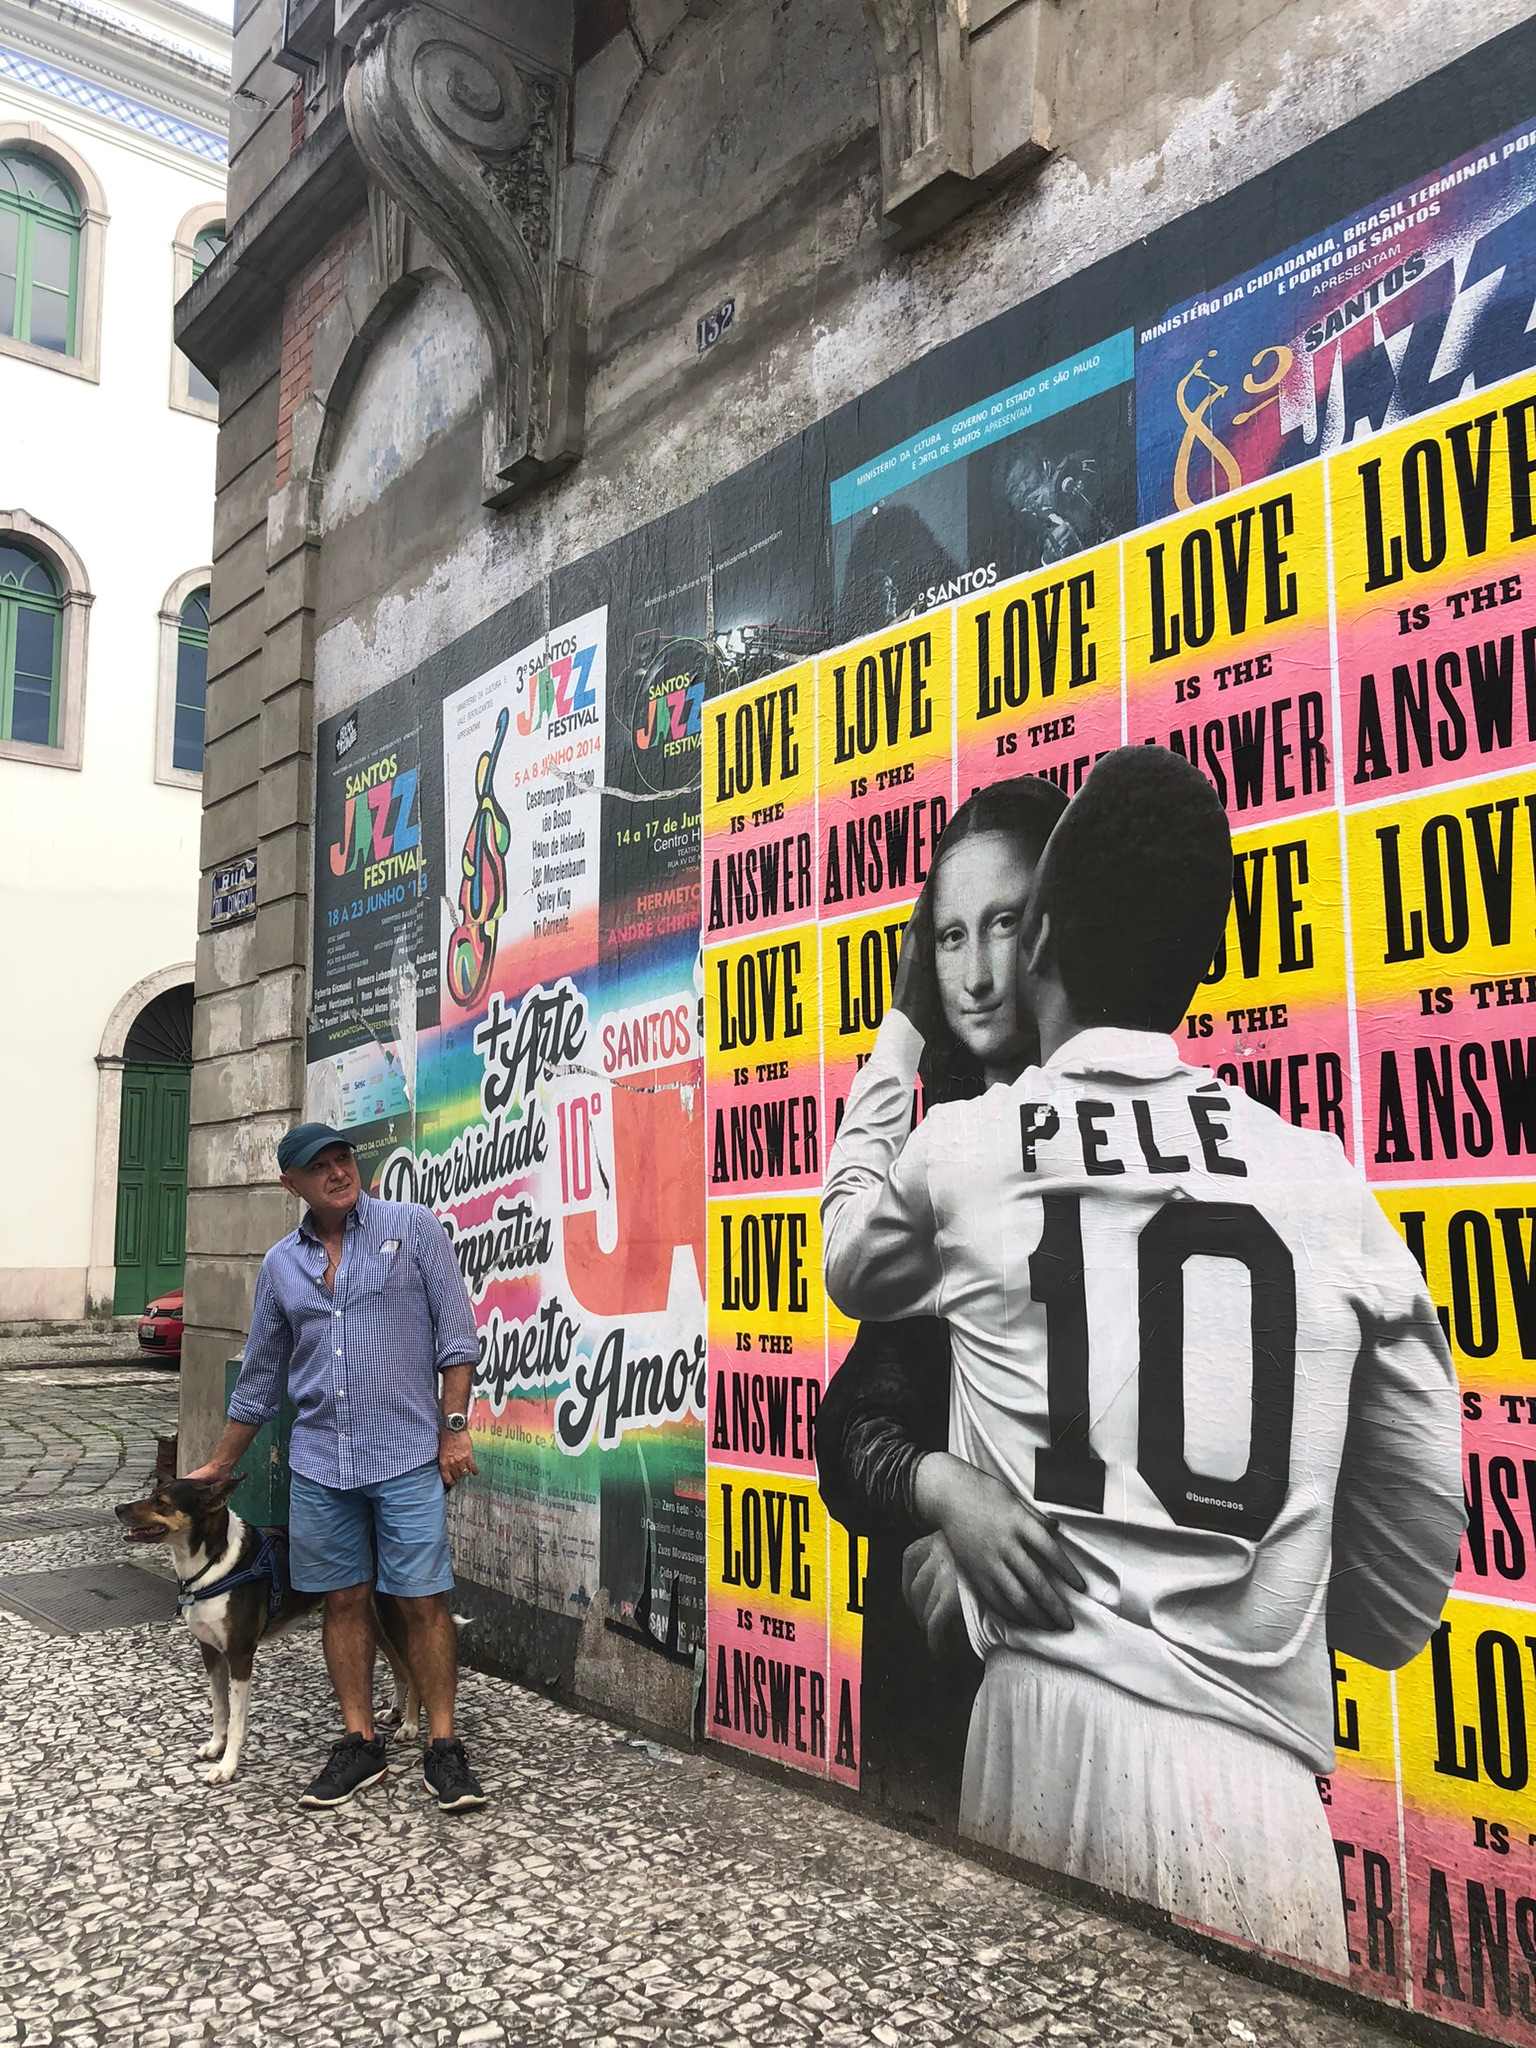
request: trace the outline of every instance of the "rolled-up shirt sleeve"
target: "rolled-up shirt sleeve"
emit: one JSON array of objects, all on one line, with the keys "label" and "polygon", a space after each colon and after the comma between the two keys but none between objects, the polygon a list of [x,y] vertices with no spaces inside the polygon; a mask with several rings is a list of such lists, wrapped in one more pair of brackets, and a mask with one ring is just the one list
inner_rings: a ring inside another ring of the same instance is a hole
[{"label": "rolled-up shirt sleeve", "polygon": [[842,1123],[830,1155],[821,1206],[825,1282],[832,1300],[848,1315],[879,1320],[936,1312],[941,1273],[926,1167],[926,1123],[910,1136],[912,1092],[924,1041],[905,1017],[893,1010],[882,1023],[872,1055],[850,1091]]},{"label": "rolled-up shirt sleeve", "polygon": [[446,1231],[431,1210],[419,1207],[414,1214],[414,1256],[427,1300],[434,1335],[436,1368],[439,1373],[459,1365],[478,1363],[479,1336],[469,1295]]},{"label": "rolled-up shirt sleeve", "polygon": [[1368,1279],[1357,1302],[1362,1341],[1351,1385],[1350,1414],[1335,1498],[1328,1620],[1331,1645],[1382,1669],[1398,1669],[1420,1652],[1435,1631],[1454,1578],[1466,1517],[1461,1465],[1461,1403],[1452,1356],[1418,1266],[1371,1196],[1366,1194],[1361,1266]]},{"label": "rolled-up shirt sleeve", "polygon": [[292,1353],[292,1330],[264,1261],[256,1287],[241,1367],[227,1410],[229,1419],[259,1427],[278,1415]]},{"label": "rolled-up shirt sleeve", "polygon": [[825,1265],[829,1276],[835,1260],[842,1262],[847,1244],[856,1238],[912,1128],[914,1089],[925,1040],[901,1011],[889,1010],[880,1026],[869,1058],[854,1080],[830,1155],[822,1205]]}]

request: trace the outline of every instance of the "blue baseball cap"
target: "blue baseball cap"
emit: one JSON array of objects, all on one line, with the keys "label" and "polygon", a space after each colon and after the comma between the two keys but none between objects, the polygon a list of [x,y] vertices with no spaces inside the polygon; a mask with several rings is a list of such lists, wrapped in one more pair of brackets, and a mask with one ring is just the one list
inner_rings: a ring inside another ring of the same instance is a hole
[{"label": "blue baseball cap", "polygon": [[294,1127],[280,1140],[277,1150],[277,1162],[281,1172],[308,1167],[320,1152],[333,1145],[341,1145],[353,1151],[352,1141],[343,1133],[324,1123],[306,1122]]}]

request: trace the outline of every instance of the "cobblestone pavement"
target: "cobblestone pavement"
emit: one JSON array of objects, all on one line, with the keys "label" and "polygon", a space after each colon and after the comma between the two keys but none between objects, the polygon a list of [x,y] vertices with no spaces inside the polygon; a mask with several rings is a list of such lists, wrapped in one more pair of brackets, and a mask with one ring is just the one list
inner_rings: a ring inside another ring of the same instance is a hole
[{"label": "cobblestone pavement", "polygon": [[70,1366],[136,1362],[143,1357],[137,1338],[137,1320],[86,1325],[30,1326],[24,1335],[12,1334],[9,1326],[0,1325],[0,1371],[31,1366]]},{"label": "cobblestone pavement", "polygon": [[178,1375],[162,1368],[74,1366],[0,1369],[0,1507],[81,1504],[97,1493],[116,1498],[133,1497],[155,1466],[156,1438],[176,1431]]},{"label": "cobblestone pavement", "polygon": [[[1274,2044],[1274,2048],[1385,2048],[1391,2036],[1243,1979],[1141,1932],[726,1764],[669,1751],[470,1671],[463,1682],[463,1734],[495,1800],[485,1813],[448,1820],[423,1798],[413,1754],[402,1748],[386,1781],[333,1815],[303,1813],[293,1799],[335,1732],[317,1636],[310,1630],[270,1645],[258,1659],[246,1760],[230,1788],[208,1788],[193,1757],[208,1728],[199,1662],[179,1623],[61,1638],[0,1615],[0,2043],[180,2048],[182,2044],[452,2044],[885,2044]],[[53,1461],[78,1442],[71,1484],[84,1493],[86,1457],[99,1470],[102,1505],[123,1492],[164,1426],[175,1384],[86,1387],[86,1376],[64,1375],[29,1403],[0,1375],[0,1419],[16,1416]],[[37,1570],[123,1555],[105,1516],[102,1529],[0,1545],[0,1570]]]}]

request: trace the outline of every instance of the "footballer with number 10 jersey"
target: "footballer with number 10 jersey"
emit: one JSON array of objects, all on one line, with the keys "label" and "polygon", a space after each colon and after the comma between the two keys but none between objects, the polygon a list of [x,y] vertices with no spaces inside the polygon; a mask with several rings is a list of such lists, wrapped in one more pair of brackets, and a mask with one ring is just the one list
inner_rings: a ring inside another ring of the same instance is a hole
[{"label": "footballer with number 10 jersey", "polygon": [[[878,1051],[851,1096],[824,1192],[826,1284],[845,1313],[878,1320],[939,1314],[950,1326],[954,1366],[951,1450],[1054,1516],[1090,1591],[1068,1636],[1026,1632],[1032,1656],[1059,1656],[1143,1697],[1245,1727],[1292,1750],[1320,1773],[1334,1764],[1328,1644],[1388,1669],[1419,1651],[1438,1620],[1463,1523],[1458,1409],[1448,1348],[1417,1265],[1333,1137],[1300,1129],[1182,1060],[1165,1034],[1095,1027],[1008,1086],[934,1109],[896,1152],[889,1128],[862,1129],[859,1097],[879,1087]],[[961,1591],[978,1654],[1008,1640],[1008,1627]]]},{"label": "footballer with number 10 jersey", "polygon": [[977,1654],[1021,1651],[1180,1715],[1202,1716],[1289,1752],[1313,1773],[1334,1765],[1330,1646],[1390,1669],[1420,1651],[1439,1619],[1463,1522],[1458,1403],[1447,1345],[1415,1262],[1334,1138],[1297,1128],[1183,1060],[1167,1034],[1114,1027],[1081,1029],[1045,1062],[975,1100],[939,1106],[906,1138],[918,1036],[893,1012],[853,1092],[831,1157],[823,1204],[827,1290],[846,1314],[876,1320],[942,1315],[952,1335],[951,1451],[1053,1518],[1089,1593],[1071,1598],[1072,1630],[1022,1628],[985,1609],[962,1577],[961,1602]]}]

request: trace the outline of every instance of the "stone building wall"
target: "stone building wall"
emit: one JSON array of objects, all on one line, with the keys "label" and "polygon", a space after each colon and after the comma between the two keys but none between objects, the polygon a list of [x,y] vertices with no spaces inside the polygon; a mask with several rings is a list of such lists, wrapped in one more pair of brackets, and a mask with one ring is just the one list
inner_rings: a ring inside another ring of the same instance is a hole
[{"label": "stone building wall", "polygon": [[[784,671],[762,719],[819,690],[807,803],[847,802],[826,770],[834,651],[873,631],[894,662],[913,616],[956,650],[971,599],[1084,557],[1121,599],[1143,530],[1293,470],[1320,523],[1295,556],[1317,615],[1296,699],[1264,683],[1271,725],[1138,726],[1128,599],[1092,741],[1038,719],[997,740],[1073,792],[1096,751],[1142,736],[1199,756],[1233,813],[1241,859],[1281,854],[1250,835],[1300,811],[1337,938],[1311,1097],[1291,1065],[1283,1115],[1337,1135],[1442,1293],[1464,1240],[1437,1192],[1414,1211],[1394,1183],[1436,1182],[1434,1116],[1420,1087],[1421,1156],[1369,1131],[1365,1057],[1428,1059],[1410,1015],[1362,1021],[1373,927],[1338,876],[1350,807],[1458,780],[1457,756],[1378,770],[1345,735],[1344,493],[1356,441],[1422,415],[1455,449],[1461,403],[1529,378],[1529,0],[1113,5],[1103,0],[651,0],[519,8],[514,41],[490,0],[338,0],[288,11],[259,0],[238,27],[231,246],[179,308],[181,344],[221,380],[221,422],[203,868],[257,850],[256,920],[200,939],[181,1438],[190,1463],[212,1442],[261,1254],[294,1218],[273,1177],[276,1137],[303,1110],[347,1124],[375,1188],[433,1199],[475,1290],[484,1343],[475,1426],[483,1480],[453,1501],[467,1653],[640,1723],[766,1757],[953,1832],[969,1696],[906,1662],[886,1696],[873,1689],[875,1564],[817,1485],[814,1418],[852,1339],[821,1293],[757,1322],[736,1279],[714,1294],[737,1214],[811,1247],[821,1152],[758,1197],[708,1145],[719,1091],[799,1080],[829,1139],[864,1038],[832,1029],[835,932],[814,931],[807,1001],[823,1020],[743,1069],[724,1059],[732,915],[701,931],[699,841],[724,832],[714,699]],[[1533,2039],[1508,1979],[1483,1970],[1484,1880],[1469,1869],[1431,1750],[1515,1636],[1524,1571],[1492,1564],[1468,1550],[1444,1619],[1393,1679],[1380,1659],[1330,1663],[1341,1758],[1329,1795],[1352,1982],[1368,1993]],[[1466,768],[1513,815],[1534,743],[1510,703]],[[923,775],[932,820],[965,794],[957,746],[939,765],[886,752],[895,787]],[[872,887],[874,977],[923,873]],[[754,1392],[733,1347],[791,1412],[789,1445],[751,1443]],[[1473,1461],[1486,1353],[1456,1338]],[[1257,1944],[1343,1975],[1336,1934],[1312,1949],[1264,1931]],[[545,1142],[573,1181],[538,1214]],[[600,1119],[596,1191],[570,1131]],[[1514,1184],[1523,1126],[1510,1098],[1500,1159]],[[1322,750],[1278,721],[1315,715],[1338,737]],[[1271,1086],[1234,1043],[1225,1085]],[[1516,971],[1491,919],[1484,973]],[[1307,341],[1293,287],[1334,323]],[[1272,651],[1255,643],[1242,683],[1272,676]],[[833,928],[851,913],[846,893],[808,913]],[[1081,443],[1044,430],[1077,403]],[[1017,465],[998,416],[1023,406]],[[1526,542],[1516,477],[1505,539]]]},{"label": "stone building wall", "polygon": [[[190,1172],[186,1435],[190,1451],[209,1441],[222,1403],[222,1361],[238,1348],[260,1254],[289,1218],[271,1179],[272,1136],[300,1105],[312,789],[308,756],[318,671],[323,711],[423,658],[485,616],[492,591],[512,592],[689,498],[928,349],[1212,199],[1529,14],[1527,0],[1419,0],[1406,11],[1354,0],[1323,13],[1296,0],[1181,0],[1146,7],[1066,0],[983,7],[976,66],[991,82],[975,113],[995,160],[1025,159],[938,231],[892,229],[882,218],[877,37],[857,0],[711,5],[639,0],[624,15],[594,7],[583,30],[555,0],[518,10],[524,49],[559,71],[581,46],[559,193],[560,246],[587,294],[585,453],[569,474],[493,513],[469,483],[429,530],[398,517],[404,574],[375,559],[359,577],[338,571],[345,611],[316,616],[316,556],[284,449],[313,464],[336,392],[412,277],[380,286],[367,235],[367,182],[335,93],[310,108],[298,150],[293,107],[312,87],[276,62],[281,0],[253,0],[236,27],[229,202],[234,248],[182,306],[181,328],[220,376],[221,409],[203,869],[259,845],[262,861],[257,922],[199,942],[198,1074]],[[729,346],[695,357],[694,320],[731,292],[741,311]],[[466,3],[441,10],[495,36],[500,9]],[[315,318],[317,273],[334,292],[346,252],[345,289]],[[412,263],[436,269],[427,239],[411,229]]]}]

